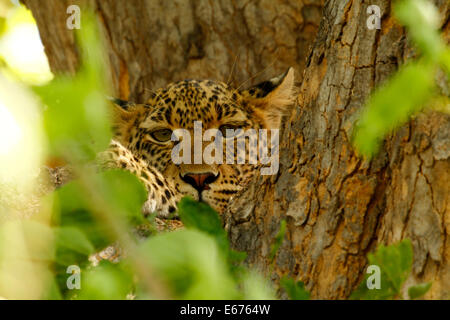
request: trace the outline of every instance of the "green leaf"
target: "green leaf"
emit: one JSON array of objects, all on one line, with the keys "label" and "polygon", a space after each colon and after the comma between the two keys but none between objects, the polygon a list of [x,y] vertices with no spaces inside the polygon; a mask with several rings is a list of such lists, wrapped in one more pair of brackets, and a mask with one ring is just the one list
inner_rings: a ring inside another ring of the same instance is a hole
[{"label": "green leaf", "polygon": [[443,69],[447,74],[448,77],[450,77],[450,48],[447,48],[443,53],[440,58],[440,63]]},{"label": "green leaf", "polygon": [[102,260],[98,266],[89,270],[82,271],[81,276],[81,288],[78,294],[76,291],[74,298],[84,300],[125,300],[128,294],[132,294],[134,286],[133,277],[130,269],[123,263],[114,264],[108,261]]},{"label": "green leaf", "polygon": [[237,264],[242,262],[247,258],[247,254],[246,252],[238,251],[230,249],[229,252],[228,258],[230,263],[235,263]]},{"label": "green leaf", "polygon": [[7,28],[6,18],[2,17],[0,17],[0,37],[4,34],[7,29],[6,26]]},{"label": "green leaf", "polygon": [[366,274],[364,279],[358,288],[350,297],[352,299],[391,299],[400,296],[402,286],[410,274],[412,268],[413,256],[412,246],[409,239],[406,239],[398,243],[388,246],[380,245],[373,254],[368,254],[369,265],[374,265],[380,267],[380,289],[368,289],[367,281],[370,275]]},{"label": "green leaf", "polygon": [[380,289],[369,289],[367,283],[368,277],[367,273],[363,280],[355,291],[350,295],[350,299],[355,300],[380,300],[393,299],[397,294],[392,286],[386,277],[381,276],[380,283]]},{"label": "green leaf", "polygon": [[229,244],[226,232],[223,228],[219,215],[207,204],[198,202],[188,197],[184,197],[178,204],[178,212],[181,220],[186,228],[197,230],[207,233],[215,238],[219,246],[224,253],[227,253],[229,248]]},{"label": "green leaf", "polygon": [[87,256],[94,253],[94,247],[89,240],[85,233],[78,229],[73,227],[63,227],[59,228],[56,228],[56,241],[59,245],[61,247],[65,249],[69,249]]},{"label": "green leaf", "polygon": [[445,45],[440,36],[438,31],[439,15],[437,9],[430,1],[422,0],[402,0],[394,2],[394,14],[407,29],[413,41],[421,50],[428,59],[437,61],[444,50]]},{"label": "green leaf", "polygon": [[419,63],[411,63],[401,69],[383,86],[376,91],[369,100],[353,132],[353,143],[357,150],[366,157],[370,158],[376,153],[382,142],[385,136],[397,127],[405,123],[411,115],[419,111],[431,96],[433,92],[435,67],[429,64]]},{"label": "green leaf", "polygon": [[280,283],[281,287],[285,290],[291,300],[309,300],[310,298],[310,293],[305,289],[304,284],[303,282],[299,281],[297,282],[291,278],[285,277],[283,277],[280,281]]},{"label": "green leaf", "polygon": [[275,258],[276,254],[281,246],[285,237],[286,231],[286,220],[282,220],[280,224],[280,228],[279,231],[275,237],[274,243],[273,243],[271,247],[270,260],[272,260]]},{"label": "green leaf", "polygon": [[90,211],[88,199],[85,198],[85,191],[81,186],[79,181],[72,181],[55,192],[54,204],[52,220],[54,225],[82,230],[87,236],[90,242],[96,250],[102,249],[116,240],[113,233],[106,224],[98,223],[93,213]]},{"label": "green leaf", "polygon": [[161,279],[167,284],[175,299],[235,299],[239,297],[235,283],[230,273],[223,255],[219,249],[214,238],[203,232],[192,230],[181,230],[175,232],[160,234],[145,241],[139,248],[139,256],[143,257],[152,267]]},{"label": "green leaf", "polygon": [[385,273],[394,288],[396,293],[400,293],[401,286],[406,280],[411,272],[413,257],[412,245],[409,239],[405,239],[397,244],[386,246],[381,245],[375,253],[368,255],[369,263],[372,265],[377,265],[381,268],[382,274]]},{"label": "green leaf", "polygon": [[72,227],[62,227],[60,228],[55,228],[56,242],[56,248],[57,246],[55,262],[62,266],[62,270],[58,270],[56,271],[65,273],[65,268],[70,265],[79,265],[86,264],[89,255],[95,252],[95,248],[85,233],[79,229]]},{"label": "green leaf", "polygon": [[94,213],[99,210],[107,210],[108,214],[118,219],[123,223],[128,224],[130,228],[146,221],[141,212],[141,208],[147,197],[145,188],[136,176],[129,172],[118,170],[113,170],[97,174],[93,173],[89,180],[92,190],[86,190],[85,186],[78,180],[72,181],[55,192],[55,207],[53,211],[53,224],[65,227],[71,227],[83,231],[96,250],[101,249],[113,242],[117,240],[115,235],[109,224],[101,220],[105,218]]},{"label": "green leaf", "polygon": [[414,114],[421,110],[435,93],[435,87],[434,78],[437,68],[441,67],[450,75],[450,50],[439,33],[439,15],[437,9],[430,1],[422,0],[399,0],[394,3],[393,13],[401,23],[407,27],[409,36],[418,47],[422,53],[420,60],[409,64],[401,68],[384,86],[377,90],[369,100],[360,118],[360,122],[355,127],[352,138],[354,146],[358,149],[361,154],[370,159],[378,150],[385,136],[397,127],[403,124]]},{"label": "green leaf", "polygon": [[207,204],[198,202],[188,197],[184,197],[178,204],[178,212],[182,222],[187,229],[197,230],[206,233],[214,238],[219,248],[221,253],[225,258],[230,272],[236,280],[242,280],[242,273],[246,272],[246,268],[240,264],[247,258],[247,253],[234,250],[230,248],[228,237],[226,231],[223,229],[221,220],[217,212],[208,205]]},{"label": "green leaf", "polygon": [[128,171],[118,170],[109,170],[98,175],[99,178],[98,183],[99,192],[110,207],[116,208],[119,214],[134,226],[143,223],[145,219],[142,214],[142,207],[147,198],[147,192],[141,181],[134,175]]},{"label": "green leaf", "polygon": [[49,272],[50,279],[48,282],[48,287],[46,291],[44,293],[43,300],[62,300],[63,298],[56,280],[54,276],[54,275]]},{"label": "green leaf", "polygon": [[65,77],[58,77],[46,86],[34,88],[34,91],[40,96],[43,103],[48,107],[44,113],[44,124],[50,143],[52,153],[56,156],[62,156],[72,160],[92,160],[98,152],[106,149],[112,136],[110,128],[109,117],[106,102],[100,89],[91,86],[81,75],[77,75],[78,78],[73,79]]},{"label": "green leaf", "polygon": [[408,288],[408,295],[410,299],[416,299],[420,298],[426,294],[429,290],[431,288],[432,284],[431,282],[426,282],[428,283],[424,283],[412,286]]}]

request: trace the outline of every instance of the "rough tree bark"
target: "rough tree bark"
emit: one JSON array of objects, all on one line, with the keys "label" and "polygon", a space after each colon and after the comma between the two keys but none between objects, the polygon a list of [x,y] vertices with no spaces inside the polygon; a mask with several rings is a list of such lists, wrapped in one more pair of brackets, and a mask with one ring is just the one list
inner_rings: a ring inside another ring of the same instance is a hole
[{"label": "rough tree bark", "polygon": [[[369,30],[366,26],[366,8],[375,2],[346,1],[334,0],[326,3],[320,28],[311,54],[308,58],[297,109],[291,118],[284,136],[279,176],[268,178],[256,177],[254,182],[232,207],[228,216],[228,227],[235,247],[249,253],[249,263],[267,272],[270,247],[281,219],[287,219],[289,241],[285,241],[276,258],[275,279],[287,273],[305,282],[315,298],[346,298],[362,279],[366,264],[366,254],[381,243],[389,244],[408,237],[412,240],[414,252],[413,275],[407,282],[434,281],[433,287],[426,298],[445,299],[450,298],[450,219],[449,196],[450,116],[430,111],[420,115],[387,139],[386,148],[370,163],[358,159],[349,142],[352,128],[360,110],[372,89],[378,85],[411,55],[403,29],[396,24],[390,14],[390,1],[375,1],[383,13],[381,31]],[[442,0],[439,4],[444,32],[449,35],[449,3]]]},{"label": "rough tree bark", "polygon": [[[369,163],[357,157],[349,142],[351,130],[366,99],[375,86],[381,83],[415,52],[409,47],[404,30],[392,19],[390,0],[363,1],[331,0],[324,5],[320,0],[213,1],[89,0],[79,1],[57,0],[23,0],[36,18],[52,69],[55,73],[74,72],[80,62],[72,31],[65,29],[66,9],[69,4],[87,2],[95,9],[103,28],[111,65],[111,77],[118,96],[140,102],[148,96],[147,89],[163,86],[169,82],[186,78],[209,78],[228,81],[245,86],[281,72],[291,65],[295,68],[301,84],[296,110],[287,122],[282,141],[279,175],[269,177],[258,176],[236,200],[224,218],[234,247],[248,252],[248,263],[266,273],[270,269],[269,250],[282,219],[288,219],[287,237],[276,257],[273,277],[276,282],[282,275],[290,275],[305,282],[313,298],[346,298],[361,280],[367,263],[365,255],[381,243],[388,244],[410,237],[414,248],[413,274],[407,282],[412,283],[433,280],[433,286],[426,298],[450,299],[450,209],[449,205],[450,139],[450,116],[434,112],[424,112],[387,138],[385,146],[378,156]],[[379,4],[383,16],[381,30],[370,30],[366,27],[367,5]],[[450,35],[450,6],[446,0],[435,0],[441,15],[441,26],[448,42]]]},{"label": "rough tree bark", "polygon": [[67,72],[74,72],[79,62],[79,58],[73,31],[66,28],[67,7],[72,4],[94,8],[103,26],[105,41],[110,59],[113,84],[120,98],[138,101],[143,100],[150,95],[149,89],[155,89],[166,85],[170,82],[194,77],[204,79],[214,79],[245,86],[284,72],[290,65],[302,72],[306,59],[306,55],[317,31],[321,15],[321,0],[298,1],[268,0],[261,1],[195,0],[156,1],[152,0],[132,0],[124,1],[102,0],[41,0],[21,0],[32,12],[37,22],[52,71],[56,73]]}]

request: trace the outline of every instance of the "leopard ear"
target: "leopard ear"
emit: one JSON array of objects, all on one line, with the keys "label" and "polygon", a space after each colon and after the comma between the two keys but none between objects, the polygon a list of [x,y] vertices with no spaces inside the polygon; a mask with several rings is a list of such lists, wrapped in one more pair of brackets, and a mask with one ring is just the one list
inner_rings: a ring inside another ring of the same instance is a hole
[{"label": "leopard ear", "polygon": [[118,107],[119,107],[125,110],[128,110],[130,106],[130,102],[128,101],[117,98],[112,97],[108,97],[108,100],[112,102],[112,103]]},{"label": "leopard ear", "polygon": [[108,97],[108,100],[112,103],[113,109],[113,121],[116,123],[121,123],[129,121],[133,116],[134,112],[133,112],[136,108],[136,104],[133,103],[128,101],[112,97]]},{"label": "leopard ear", "polygon": [[249,103],[256,115],[258,115],[264,122],[267,128],[279,128],[282,116],[288,114],[291,110],[295,101],[294,70],[293,68],[289,68],[286,72],[279,76],[266,81],[262,82],[255,86],[241,92],[241,94]]}]

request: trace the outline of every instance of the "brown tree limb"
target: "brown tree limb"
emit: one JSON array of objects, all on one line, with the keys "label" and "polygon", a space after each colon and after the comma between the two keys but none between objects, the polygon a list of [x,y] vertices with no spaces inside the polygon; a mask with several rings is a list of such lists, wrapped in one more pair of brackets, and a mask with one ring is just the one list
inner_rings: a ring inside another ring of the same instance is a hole
[{"label": "brown tree limb", "polygon": [[[389,244],[405,238],[411,238],[414,249],[413,275],[408,280],[408,284],[433,280],[433,285],[426,298],[448,299],[450,287],[449,132],[450,116],[433,111],[422,113],[387,138],[384,148],[372,162],[363,161],[356,155],[349,141],[352,129],[369,94],[414,53],[408,43],[405,32],[391,16],[391,2],[387,0],[368,1],[328,0],[322,9],[322,1],[285,1],[281,0],[243,1],[209,1],[91,0],[90,4],[96,11],[104,31],[104,41],[108,49],[113,84],[118,96],[139,102],[147,97],[150,90],[184,78],[211,78],[245,86],[281,72],[293,65],[302,81],[297,107],[287,123],[282,139],[279,174],[271,177],[257,176],[247,189],[237,198],[224,218],[234,247],[248,252],[248,263],[267,274],[270,270],[269,251],[282,219],[288,222],[287,238],[276,256],[273,278],[277,280],[285,274],[305,282],[313,298],[347,298],[362,278],[366,265],[366,254],[382,243]],[[66,0],[23,0],[36,17],[52,70],[57,73],[75,71],[79,62],[72,31],[64,29]],[[370,30],[366,27],[367,5],[378,4],[383,15],[381,30]],[[448,0],[437,0],[444,36],[449,42],[450,30]]]}]

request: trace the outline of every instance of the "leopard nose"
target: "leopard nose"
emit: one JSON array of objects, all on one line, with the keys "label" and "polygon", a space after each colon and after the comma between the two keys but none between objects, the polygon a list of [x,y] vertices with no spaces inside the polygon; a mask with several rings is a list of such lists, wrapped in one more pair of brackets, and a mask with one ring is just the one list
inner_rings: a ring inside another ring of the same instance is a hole
[{"label": "leopard nose", "polygon": [[216,181],[219,176],[219,174],[216,175],[210,172],[206,172],[208,173],[199,173],[201,174],[193,173],[185,173],[187,174],[181,176],[182,180],[191,185],[200,192],[204,190],[209,190],[209,184],[214,183],[212,182]]}]

